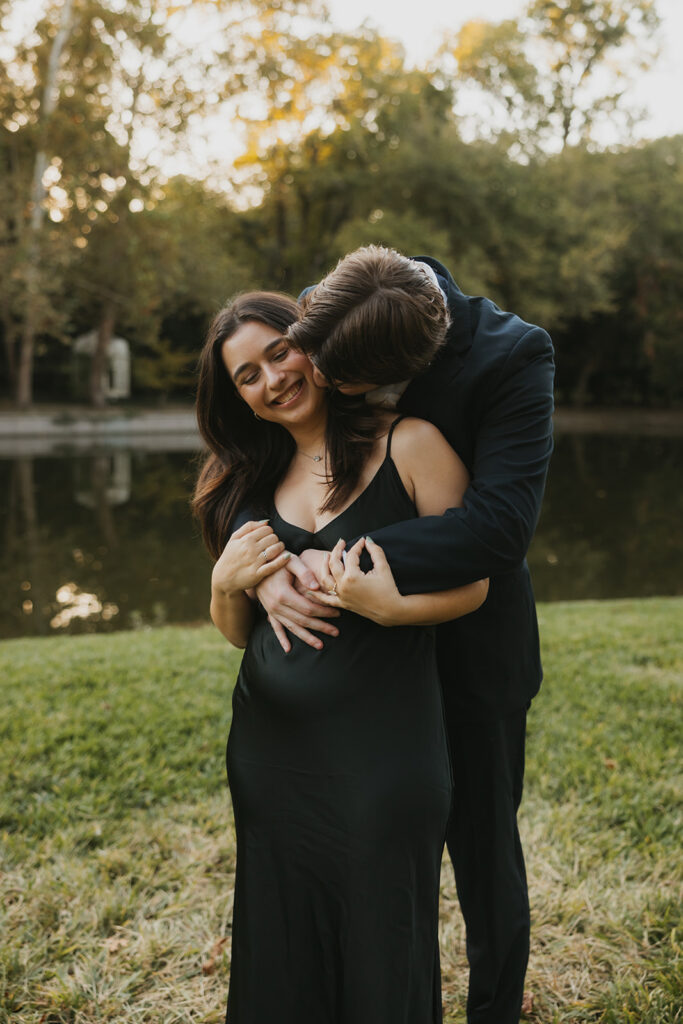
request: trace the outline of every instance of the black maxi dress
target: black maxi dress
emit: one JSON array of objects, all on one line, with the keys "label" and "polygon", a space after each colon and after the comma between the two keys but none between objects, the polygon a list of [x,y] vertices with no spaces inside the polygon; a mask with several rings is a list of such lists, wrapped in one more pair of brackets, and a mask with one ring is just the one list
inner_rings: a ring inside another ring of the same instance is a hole
[{"label": "black maxi dress", "polygon": [[[383,627],[345,610],[337,620],[339,638],[324,637],[320,652],[293,638],[291,652],[285,655],[264,615],[255,622],[233,695],[233,719],[227,749],[228,776],[236,823],[237,859],[227,1024],[435,1024],[442,1020],[437,924],[440,866],[451,797],[451,777],[435,658],[433,630],[426,627]],[[288,523],[273,511],[272,528],[294,554],[311,547],[330,550],[341,536],[348,540],[417,514],[390,456],[390,432],[386,457],[370,484],[346,510],[315,534]]]}]

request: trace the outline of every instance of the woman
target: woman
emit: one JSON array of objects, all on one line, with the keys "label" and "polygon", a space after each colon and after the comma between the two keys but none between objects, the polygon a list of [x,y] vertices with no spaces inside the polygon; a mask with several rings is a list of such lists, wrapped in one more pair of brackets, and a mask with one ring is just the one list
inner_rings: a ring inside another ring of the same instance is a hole
[{"label": "woman", "polygon": [[[417,515],[439,514],[459,503],[468,480],[462,463],[432,424],[393,417],[316,386],[308,358],[290,348],[284,333],[297,316],[296,303],[282,296],[256,292],[241,297],[214,319],[201,357],[198,418],[211,452],[198,483],[195,505],[214,564],[211,613],[216,625],[233,644],[247,647],[235,690],[227,759],[237,834],[237,861],[228,1024],[430,1024],[442,1020],[437,932],[440,861],[450,804],[450,776],[432,634],[426,626],[468,613],[484,602],[486,581],[440,594],[401,596],[380,550],[365,534],[382,526]],[[373,594],[376,622],[342,610],[338,636],[315,649],[295,639],[287,654],[245,591],[284,564],[292,552],[302,556],[343,609],[361,589]],[[228,536],[237,510],[246,504],[261,516]],[[358,559],[365,545],[375,566],[367,576],[360,572]],[[344,566],[341,555],[345,542],[361,534],[365,537],[351,547]]]}]

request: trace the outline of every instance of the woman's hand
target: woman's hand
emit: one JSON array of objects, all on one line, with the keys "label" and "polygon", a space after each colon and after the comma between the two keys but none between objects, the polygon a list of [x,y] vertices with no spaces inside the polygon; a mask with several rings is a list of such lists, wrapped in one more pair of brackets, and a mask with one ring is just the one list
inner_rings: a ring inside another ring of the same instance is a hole
[{"label": "woman's hand", "polygon": [[212,588],[225,595],[238,593],[254,587],[262,580],[284,566],[291,557],[266,520],[256,522],[250,521],[245,524],[231,536],[220,557],[215,564],[212,575]]},{"label": "woman's hand", "polygon": [[[302,551],[298,557],[304,564],[314,575],[319,585],[322,586],[323,580],[329,576],[329,559],[330,553],[327,551],[308,548]],[[303,588],[299,586],[297,588],[304,592],[310,588]]]},{"label": "woman's hand", "polygon": [[[352,611],[385,626],[397,625],[400,620],[399,611],[402,600],[382,548],[367,537],[358,541],[347,553],[345,565],[341,557],[346,543],[341,539],[329,555],[329,573],[324,573],[321,579],[321,591],[315,591],[315,598],[328,606]],[[367,574],[360,569],[360,555],[365,548],[371,559],[373,567]]]},{"label": "woman's hand", "polygon": [[[477,610],[487,598],[489,580],[484,579],[449,590],[417,595],[403,595],[399,592],[382,548],[367,536],[355,544],[348,553],[345,568],[341,558],[344,541],[339,541],[330,554],[329,575],[323,575],[320,591],[316,592],[315,599],[333,608],[345,608],[370,619],[383,626],[412,625],[430,626],[458,618]],[[360,555],[364,546],[371,558],[374,568],[365,575],[360,568]]]}]

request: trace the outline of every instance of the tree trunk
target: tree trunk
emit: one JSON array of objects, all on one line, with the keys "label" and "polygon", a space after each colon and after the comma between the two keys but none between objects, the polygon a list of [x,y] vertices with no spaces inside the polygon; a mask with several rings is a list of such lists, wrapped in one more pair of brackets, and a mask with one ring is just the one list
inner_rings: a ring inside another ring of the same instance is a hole
[{"label": "tree trunk", "polygon": [[16,380],[16,404],[20,410],[25,410],[31,406],[33,401],[33,370],[36,332],[33,312],[30,307],[26,313],[21,335]]},{"label": "tree trunk", "polygon": [[23,559],[31,589],[28,598],[32,603],[33,634],[45,634],[49,632],[49,625],[44,609],[50,605],[50,592],[48,588],[46,572],[47,562],[41,549],[34,475],[34,460],[30,457],[21,457],[16,462],[19,493],[24,518],[23,549]]},{"label": "tree trunk", "polygon": [[105,374],[109,344],[113,335],[115,323],[115,305],[111,302],[107,302],[103,308],[97,335],[96,346],[92,357],[90,369],[89,390],[90,403],[94,407],[100,409],[106,407],[106,398],[103,388],[103,379]]},{"label": "tree trunk", "polygon": [[581,369],[578,380],[572,394],[572,403],[578,407],[582,407],[586,405],[590,397],[589,388],[590,379],[598,369],[600,360],[596,354],[586,360]]},{"label": "tree trunk", "polygon": [[9,316],[3,316],[3,327],[5,354],[7,373],[7,377],[10,385],[11,393],[16,394],[17,380],[16,350],[17,334],[16,327]]},{"label": "tree trunk", "polygon": [[[35,306],[40,294],[40,235],[45,215],[43,204],[46,195],[43,179],[47,164],[46,150],[42,148],[36,153],[30,199],[29,243],[27,248],[26,309],[21,337],[16,382],[16,403],[20,409],[29,408],[33,400],[33,372],[36,335],[39,327],[35,313]],[[73,0],[64,0],[59,27],[51,47],[47,66],[40,121],[44,140],[46,126],[57,105],[59,94],[57,79],[61,55],[70,31]]]}]

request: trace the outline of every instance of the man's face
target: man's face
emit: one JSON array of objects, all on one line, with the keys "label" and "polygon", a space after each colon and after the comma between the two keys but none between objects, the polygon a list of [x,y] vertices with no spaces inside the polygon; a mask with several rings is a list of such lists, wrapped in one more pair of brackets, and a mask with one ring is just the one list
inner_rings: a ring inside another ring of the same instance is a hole
[{"label": "man's face", "polygon": [[361,382],[347,383],[349,382],[331,382],[314,366],[313,373],[313,379],[317,386],[322,387],[332,386],[341,393],[347,395],[359,395],[364,394],[374,389],[377,385],[371,383]]}]

